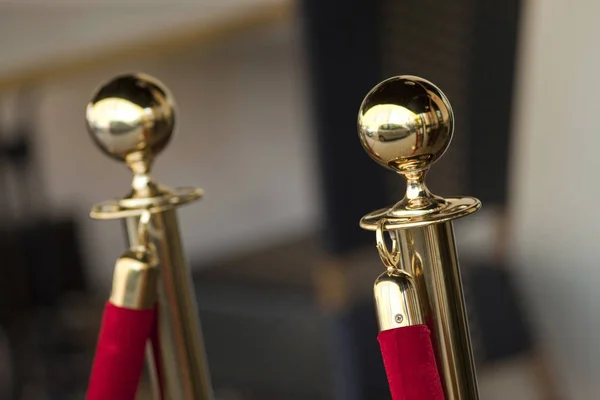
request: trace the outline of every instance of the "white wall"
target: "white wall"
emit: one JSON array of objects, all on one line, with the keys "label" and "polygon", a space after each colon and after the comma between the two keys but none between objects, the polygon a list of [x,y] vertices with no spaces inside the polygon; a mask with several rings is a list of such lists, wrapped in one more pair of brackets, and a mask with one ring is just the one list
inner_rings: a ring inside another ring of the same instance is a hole
[{"label": "white wall", "polygon": [[566,386],[565,399],[581,400],[598,398],[600,390],[600,280],[600,208],[596,202],[600,193],[600,156],[600,128],[598,121],[600,102],[600,2],[593,0],[563,1],[530,0],[523,21],[523,40],[517,101],[514,107],[517,113],[512,184],[512,253],[541,338],[557,371],[557,379]]},{"label": "white wall", "polygon": [[86,249],[94,260],[89,273],[93,283],[104,288],[110,283],[115,258],[123,251],[123,238],[119,223],[89,220],[86,214],[93,203],[124,195],[128,190],[131,175],[124,166],[107,158],[95,148],[85,129],[84,109],[97,84],[120,72],[143,71],[158,77],[173,91],[178,107],[176,134],[170,146],[156,162],[155,175],[160,182],[172,186],[198,185],[206,190],[206,197],[200,202],[180,209],[181,227],[187,256],[193,261],[202,261],[247,248],[261,242],[277,240],[316,229],[318,200],[315,179],[316,173],[309,128],[304,76],[304,60],[294,24],[265,29],[226,43],[171,59],[148,61],[99,69],[91,73],[56,82],[43,88],[44,95],[41,110],[39,148],[52,207],[58,210],[74,207],[84,223],[83,237]]},{"label": "white wall", "polygon": [[110,51],[121,46],[148,42],[155,39],[163,40],[171,35],[214,26],[243,18],[250,14],[286,4],[284,0],[99,0],[0,0],[0,53],[2,57],[0,64],[0,77],[10,76],[84,57],[94,56],[97,52]]}]

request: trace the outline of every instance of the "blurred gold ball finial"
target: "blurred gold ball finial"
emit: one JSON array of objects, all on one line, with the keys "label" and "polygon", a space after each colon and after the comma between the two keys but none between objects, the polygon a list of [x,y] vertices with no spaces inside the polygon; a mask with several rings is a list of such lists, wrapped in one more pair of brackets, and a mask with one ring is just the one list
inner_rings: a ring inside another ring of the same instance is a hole
[{"label": "blurred gold ball finial", "polygon": [[425,170],[444,154],[451,140],[454,127],[454,119],[451,105],[442,91],[430,82],[422,78],[411,76],[399,76],[385,80],[373,88],[367,95],[361,105],[358,118],[358,132],[363,147],[372,158],[381,165],[400,173],[407,173]]},{"label": "blurred gold ball finial", "polygon": [[147,163],[156,155],[164,149],[171,138],[174,126],[174,104],[171,95],[168,90],[161,82],[154,78],[143,74],[125,74],[117,77],[106,83],[97,90],[87,107],[86,116],[88,130],[95,142],[104,152],[112,157],[122,161],[127,161],[130,156]]}]

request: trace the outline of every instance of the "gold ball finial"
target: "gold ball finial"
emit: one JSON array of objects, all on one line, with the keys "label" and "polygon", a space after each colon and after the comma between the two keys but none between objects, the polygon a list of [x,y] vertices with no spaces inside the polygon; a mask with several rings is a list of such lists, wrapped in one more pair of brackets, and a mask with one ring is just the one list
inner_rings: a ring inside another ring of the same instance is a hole
[{"label": "gold ball finial", "polygon": [[118,76],[100,87],[95,93],[87,107],[86,116],[88,130],[98,147],[111,157],[126,162],[133,169],[148,169],[153,158],[166,147],[172,135],[175,120],[174,115],[174,104],[171,95],[166,87],[158,80],[145,74],[126,74]]},{"label": "gold ball finial", "polygon": [[426,173],[430,166],[444,154],[451,141],[454,128],[454,117],[450,103],[442,91],[429,81],[415,76],[399,76],[385,80],[373,88],[367,95],[361,105],[358,118],[358,130],[361,143],[371,158],[381,165],[403,175],[406,180],[406,192],[404,198],[390,207],[374,211],[361,218],[361,227],[368,230],[383,231],[402,229],[439,223],[456,219],[474,212],[481,207],[480,201],[471,197],[442,197],[432,194],[428,189],[425,182]]},{"label": "gold ball finial", "polygon": [[451,105],[442,91],[429,81],[415,76],[399,76],[385,80],[373,88],[367,95],[361,105],[358,118],[358,131],[362,145],[371,158],[383,166],[403,174],[425,170],[443,155],[450,143],[454,127],[454,119]]},{"label": "gold ball finial", "polygon": [[87,127],[90,135],[101,150],[112,158],[125,162],[133,174],[130,192],[123,198],[117,200],[113,199],[95,205],[90,213],[93,219],[111,219],[139,217],[147,213],[153,213],[165,211],[199,199],[203,194],[202,189],[191,187],[170,188],[157,183],[149,173],[154,159],[168,144],[172,136],[175,122],[173,98],[169,91],[159,80],[144,74],[137,73],[120,75],[107,82],[97,89],[87,107],[86,112]]}]

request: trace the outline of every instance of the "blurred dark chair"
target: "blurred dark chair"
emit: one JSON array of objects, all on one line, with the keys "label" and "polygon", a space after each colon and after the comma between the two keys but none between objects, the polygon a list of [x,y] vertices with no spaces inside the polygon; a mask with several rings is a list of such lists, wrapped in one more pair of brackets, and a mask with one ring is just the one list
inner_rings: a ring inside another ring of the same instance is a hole
[{"label": "blurred dark chair", "polygon": [[5,259],[0,268],[0,325],[6,333],[7,342],[10,347],[13,397],[18,400],[28,386],[42,387],[43,396],[56,396],[67,399],[73,391],[73,374],[81,370],[81,364],[61,378],[57,373],[69,371],[68,358],[70,353],[83,351],[77,345],[77,337],[61,324],[60,303],[64,296],[73,292],[84,293],[87,289],[84,274],[84,264],[81,252],[77,222],[70,214],[60,214],[50,209],[45,195],[43,182],[32,152],[34,132],[30,125],[34,122],[32,114],[26,113],[28,119],[20,121],[18,127],[12,134],[0,137],[0,219],[0,249]]}]

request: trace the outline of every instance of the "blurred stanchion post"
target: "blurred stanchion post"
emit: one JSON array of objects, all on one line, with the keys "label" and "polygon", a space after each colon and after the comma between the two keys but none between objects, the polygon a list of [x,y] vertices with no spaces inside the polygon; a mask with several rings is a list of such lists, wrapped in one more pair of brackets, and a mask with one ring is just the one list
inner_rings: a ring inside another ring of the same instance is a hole
[{"label": "blurred stanchion post", "polygon": [[[141,74],[120,75],[106,83],[97,90],[87,108],[86,118],[89,132],[100,149],[112,158],[125,162],[133,174],[131,192],[124,198],[95,205],[90,214],[97,219],[124,219],[129,245],[132,250],[143,249],[128,255],[128,270],[116,270],[112,295],[121,299],[134,298],[155,291],[157,296],[157,321],[147,353],[156,398],[174,400],[194,399],[211,400],[213,396],[196,303],[191,287],[191,278],[183,252],[176,213],[177,207],[201,198],[203,191],[197,188],[184,188],[170,189],[155,182],[150,173],[153,160],[169,143],[175,125],[174,104],[173,99],[167,88],[154,78]],[[158,268],[158,279],[142,279],[140,266],[146,265],[148,248]],[[139,307],[122,301],[118,304],[130,310],[145,310],[150,306]],[[132,274],[141,279],[131,279]]]}]

